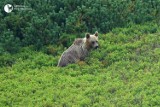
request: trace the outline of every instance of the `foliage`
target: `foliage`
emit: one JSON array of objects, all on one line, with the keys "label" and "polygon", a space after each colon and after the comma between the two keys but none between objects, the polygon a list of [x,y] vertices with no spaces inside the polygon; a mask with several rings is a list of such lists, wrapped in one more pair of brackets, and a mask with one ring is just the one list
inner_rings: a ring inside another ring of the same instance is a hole
[{"label": "foliage", "polygon": [[20,42],[19,38],[18,38],[14,36],[12,31],[9,30],[5,32],[4,31],[0,38],[0,54],[2,54],[6,52],[15,53],[19,50],[20,46]]},{"label": "foliage", "polygon": [[[5,4],[9,3],[16,7],[17,5],[24,6],[30,9],[15,9],[9,14],[3,11],[3,9],[0,10],[0,24],[1,22],[0,29],[0,35],[5,36],[5,35],[10,36],[7,30],[11,31],[14,38],[21,40],[11,44],[16,48],[18,43],[20,46],[24,46],[35,45],[36,48],[39,49],[46,45],[56,44],[60,42],[60,43],[64,42],[59,39],[64,37],[64,34],[68,35],[66,41],[70,40],[70,34],[76,34],[80,35],[84,32],[89,32],[94,33],[96,30],[100,32],[105,33],[112,30],[113,28],[126,26],[130,23],[134,23],[138,24],[143,23],[149,21],[155,21],[156,23],[160,23],[160,1],[158,0],[100,0],[43,0],[17,0],[11,1],[13,0],[1,0],[0,6],[3,8]],[[16,51],[14,47],[14,49],[8,50],[2,49],[5,51],[11,52]],[[1,44],[4,45],[9,46],[8,42]],[[65,48],[69,44],[64,44]]]},{"label": "foliage", "polygon": [[40,106],[55,107],[64,106],[68,107],[73,106],[91,106],[95,107],[100,106],[127,106],[125,107],[132,106],[142,106],[146,107],[151,106],[160,106],[160,94],[159,96],[160,90],[159,84],[160,70],[160,28],[157,24],[151,23],[147,23],[144,25],[130,25],[125,28],[117,28],[106,34],[100,34],[99,38],[100,48],[91,52],[84,62],[80,62],[77,64],[71,64],[66,67],[62,68],[56,67],[59,58],[64,49],[60,46],[49,46],[44,48],[43,52],[39,52],[35,51],[34,46],[26,47],[20,49],[19,53],[15,54],[5,54],[0,57],[1,62],[0,69],[0,96],[1,94],[0,105],[1,107],[10,106]]}]

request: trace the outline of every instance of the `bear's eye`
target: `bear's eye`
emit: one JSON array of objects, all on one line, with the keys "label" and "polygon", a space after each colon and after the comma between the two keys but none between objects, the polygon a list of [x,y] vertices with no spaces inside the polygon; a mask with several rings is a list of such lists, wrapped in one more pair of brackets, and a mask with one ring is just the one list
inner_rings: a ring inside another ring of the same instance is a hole
[{"label": "bear's eye", "polygon": [[92,41],[92,45],[93,44],[96,42]]}]

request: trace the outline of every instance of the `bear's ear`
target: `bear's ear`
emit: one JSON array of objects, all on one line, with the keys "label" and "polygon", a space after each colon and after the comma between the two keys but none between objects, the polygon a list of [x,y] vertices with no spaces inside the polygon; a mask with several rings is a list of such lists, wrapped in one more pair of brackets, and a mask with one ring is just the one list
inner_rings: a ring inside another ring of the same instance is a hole
[{"label": "bear's ear", "polygon": [[95,34],[96,37],[98,37],[98,31],[96,31]]},{"label": "bear's ear", "polygon": [[90,38],[90,34],[88,33],[86,33],[86,37],[87,39]]}]

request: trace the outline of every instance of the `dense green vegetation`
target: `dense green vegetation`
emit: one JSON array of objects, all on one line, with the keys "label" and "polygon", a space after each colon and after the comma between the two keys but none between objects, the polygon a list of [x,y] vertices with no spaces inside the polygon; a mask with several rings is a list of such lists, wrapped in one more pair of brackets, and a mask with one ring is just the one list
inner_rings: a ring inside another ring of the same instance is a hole
[{"label": "dense green vegetation", "polygon": [[[140,107],[160,107],[160,24],[160,0],[1,0],[0,5],[1,8],[0,13],[0,107],[63,107],[69,107],[73,106],[78,107]],[[63,68],[56,67],[61,54],[72,43],[75,38],[83,37],[86,32],[94,33],[95,31],[99,31],[99,40],[100,48],[91,52],[85,60],[77,63],[78,64],[71,64]],[[6,13],[3,9],[4,5],[8,3],[14,6],[18,5],[25,6],[30,9],[18,10],[14,9],[11,13]]]},{"label": "dense green vegetation", "polygon": [[72,64],[66,67],[62,68],[56,67],[58,59],[63,51],[64,49],[59,47],[51,46],[46,47],[43,51],[35,51],[33,46],[21,48],[19,53],[13,54],[6,54],[0,57],[1,62],[0,63],[0,97],[1,95],[0,104],[1,107],[8,106],[32,106],[57,107],[66,106],[64,107],[77,106],[83,107],[86,106],[96,107],[119,106],[117,107],[140,106],[146,107],[153,106],[160,106],[160,60],[160,27],[156,24],[152,23],[148,23],[144,25],[131,25],[126,28],[117,28],[106,34],[100,34],[99,38],[100,48],[97,50],[91,52],[84,62],[83,61],[76,64]]},{"label": "dense green vegetation", "polygon": [[[71,42],[74,38],[83,36],[85,32],[89,32],[94,33],[92,32],[98,31],[102,33],[106,33],[117,27],[122,27],[126,26],[130,23],[134,23],[139,24],[149,21],[155,21],[156,23],[160,23],[160,0],[1,0],[0,7],[2,7],[6,4],[9,3],[16,7],[18,5],[26,6],[32,10],[22,9],[24,10],[18,10],[14,9],[10,14],[4,12],[3,8],[0,11],[0,35],[2,36],[0,39],[0,53],[7,51],[14,53],[18,51],[19,47],[24,46],[33,45],[39,50],[45,45],[53,44],[58,45],[62,43],[64,47],[65,46],[69,46],[68,41]],[[72,36],[69,34],[75,34]],[[9,46],[12,45],[12,47]]]}]

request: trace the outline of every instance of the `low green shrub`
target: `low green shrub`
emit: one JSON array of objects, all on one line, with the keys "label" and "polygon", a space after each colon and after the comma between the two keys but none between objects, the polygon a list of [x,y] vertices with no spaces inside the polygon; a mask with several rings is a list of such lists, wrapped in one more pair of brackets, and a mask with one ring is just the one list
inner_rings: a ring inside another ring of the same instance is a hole
[{"label": "low green shrub", "polygon": [[[160,45],[159,41],[160,37],[159,33],[160,29],[157,25],[152,24],[141,25],[133,25],[128,28],[118,28],[112,31],[107,34],[100,34],[99,38],[100,48],[96,50],[91,51],[88,57],[86,57],[85,61],[78,62],[77,64],[71,64],[67,66],[62,68],[57,66],[58,60],[61,54],[64,50],[63,46],[56,46],[52,45],[44,47],[41,51],[35,51],[34,46],[27,47],[20,49],[17,54],[3,54],[0,58],[0,93],[1,97],[0,102],[0,106],[4,107],[7,106],[48,106],[52,107],[59,106],[91,106],[95,107],[100,106],[127,106],[125,107],[132,106],[160,106],[159,100],[160,100],[159,94],[160,92],[159,82],[160,50]],[[156,32],[148,31],[147,32],[144,30],[150,30],[151,25],[157,29]]]}]

